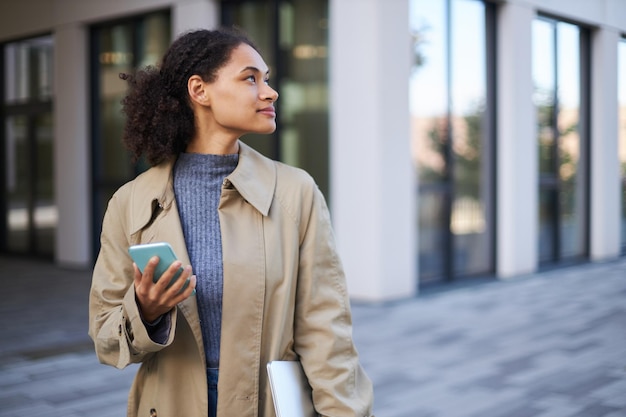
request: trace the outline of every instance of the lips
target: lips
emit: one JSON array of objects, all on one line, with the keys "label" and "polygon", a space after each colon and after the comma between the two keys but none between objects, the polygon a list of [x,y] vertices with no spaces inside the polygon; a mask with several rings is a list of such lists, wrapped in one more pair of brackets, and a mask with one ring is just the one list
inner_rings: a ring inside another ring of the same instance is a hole
[{"label": "lips", "polygon": [[274,117],[276,116],[276,112],[274,107],[273,106],[269,106],[267,107],[259,110],[256,112],[263,114],[267,116]]}]

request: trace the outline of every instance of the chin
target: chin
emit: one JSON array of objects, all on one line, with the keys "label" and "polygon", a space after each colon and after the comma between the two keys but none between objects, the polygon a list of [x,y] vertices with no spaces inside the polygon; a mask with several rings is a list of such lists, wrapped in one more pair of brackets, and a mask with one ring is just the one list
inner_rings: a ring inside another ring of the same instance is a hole
[{"label": "chin", "polygon": [[262,129],[258,131],[258,133],[263,134],[270,134],[275,132],[276,130],[276,126],[275,124],[272,126],[270,126],[265,129]]}]

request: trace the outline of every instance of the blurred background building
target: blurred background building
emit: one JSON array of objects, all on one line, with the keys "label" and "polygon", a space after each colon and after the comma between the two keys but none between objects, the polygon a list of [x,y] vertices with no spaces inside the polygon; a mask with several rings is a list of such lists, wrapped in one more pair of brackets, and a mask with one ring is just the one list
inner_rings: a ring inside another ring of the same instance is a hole
[{"label": "blurred background building", "polygon": [[117,75],[157,62],[175,36],[189,29],[236,25],[247,31],[259,46],[273,73],[272,85],[280,91],[278,129],[272,136],[246,137],[245,141],[269,156],[310,171],[328,199],[352,298],[375,301],[412,297],[423,287],[481,277],[508,278],[547,268],[612,259],[626,254],[626,0],[124,0],[1,0],[0,5],[0,202],[0,255],[50,259],[60,265],[91,268],[98,250],[101,221],[108,199],[118,187],[146,168],[145,163],[132,164],[120,141],[124,118],[120,111],[126,84]]}]

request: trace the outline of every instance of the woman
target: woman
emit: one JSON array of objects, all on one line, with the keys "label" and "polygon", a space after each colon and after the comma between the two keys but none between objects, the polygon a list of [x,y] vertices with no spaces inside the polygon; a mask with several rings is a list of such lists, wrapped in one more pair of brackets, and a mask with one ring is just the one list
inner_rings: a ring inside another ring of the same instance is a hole
[{"label": "woman", "polygon": [[[164,56],[160,69],[149,67],[132,76],[121,75],[129,81],[129,92],[123,103],[127,121],[123,140],[136,158],[145,157],[153,167],[119,189],[110,201],[103,221],[101,248],[94,270],[90,301],[90,334],[101,362],[121,368],[133,363],[142,363],[130,391],[128,416],[194,417],[199,416],[241,417],[275,416],[265,368],[270,360],[300,360],[312,388],[316,411],[323,416],[370,416],[373,396],[371,383],[360,366],[351,333],[351,315],[343,271],[335,249],[327,206],[313,180],[304,171],[267,159],[238,140],[245,133],[272,133],[276,128],[274,104],[279,94],[268,85],[269,69],[252,43],[241,32],[198,30],[179,37]],[[153,257],[141,273],[127,253],[130,245],[152,242],[169,242],[179,258],[154,284],[152,275],[159,258]],[[181,277],[169,288],[167,284],[181,266],[186,265]]]}]

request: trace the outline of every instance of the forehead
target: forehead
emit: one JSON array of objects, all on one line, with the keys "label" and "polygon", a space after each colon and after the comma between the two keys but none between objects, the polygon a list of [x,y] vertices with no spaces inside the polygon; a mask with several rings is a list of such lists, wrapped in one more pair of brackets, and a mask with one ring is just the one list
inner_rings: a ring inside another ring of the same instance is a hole
[{"label": "forehead", "polygon": [[259,53],[249,45],[244,43],[238,46],[233,50],[229,61],[223,69],[230,72],[233,71],[239,72],[249,68],[253,68],[257,69],[261,72],[264,73],[268,72],[268,67]]}]

